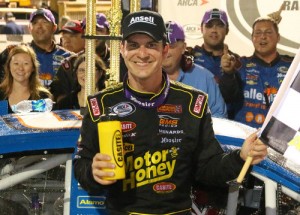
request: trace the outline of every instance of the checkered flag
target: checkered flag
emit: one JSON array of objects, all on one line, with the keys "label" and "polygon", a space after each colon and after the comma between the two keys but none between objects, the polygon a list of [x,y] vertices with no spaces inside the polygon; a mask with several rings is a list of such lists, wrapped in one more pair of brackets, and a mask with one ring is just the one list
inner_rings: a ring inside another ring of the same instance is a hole
[{"label": "checkered flag", "polygon": [[260,138],[264,143],[269,145],[273,149],[282,155],[286,159],[291,161],[300,166],[300,116],[299,112],[300,108],[300,49],[292,64],[285,79],[280,88],[273,104],[268,114],[267,119],[262,129]]}]

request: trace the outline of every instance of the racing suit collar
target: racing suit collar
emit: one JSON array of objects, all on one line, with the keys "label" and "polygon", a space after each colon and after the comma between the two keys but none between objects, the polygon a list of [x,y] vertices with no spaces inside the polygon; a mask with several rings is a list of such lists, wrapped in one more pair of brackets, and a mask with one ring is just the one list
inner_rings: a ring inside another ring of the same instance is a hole
[{"label": "racing suit collar", "polygon": [[125,97],[133,102],[140,107],[148,109],[155,108],[163,104],[166,99],[167,98],[170,87],[170,81],[166,73],[164,71],[162,72],[164,83],[163,82],[163,87],[161,90],[158,94],[144,93],[138,92],[131,88],[128,84],[128,73],[125,74],[123,84],[124,82],[124,87]]},{"label": "racing suit collar", "polygon": [[31,45],[34,49],[39,51],[40,52],[49,53],[53,52],[56,48],[56,45],[54,41],[52,41],[51,47],[52,45],[51,51],[48,51],[39,47],[36,43],[35,45],[35,43],[32,39]]},{"label": "racing suit collar", "polygon": [[204,46],[204,45],[203,43],[201,47],[204,53],[209,56],[214,56],[213,53],[214,52],[207,51]]},{"label": "racing suit collar", "polygon": [[277,55],[276,57],[272,62],[268,63],[264,61],[264,60],[260,58],[254,53],[252,57],[260,64],[266,67],[272,67],[277,64],[280,60],[281,58],[278,52],[277,51]]},{"label": "racing suit collar", "polygon": [[[224,53],[217,54],[216,56],[216,53],[215,55],[213,51],[209,51],[205,49],[204,45],[203,43],[201,47],[202,49],[205,54],[205,55],[210,56],[216,58],[221,58],[223,54]],[[229,49],[229,53],[232,54],[232,53]]]}]

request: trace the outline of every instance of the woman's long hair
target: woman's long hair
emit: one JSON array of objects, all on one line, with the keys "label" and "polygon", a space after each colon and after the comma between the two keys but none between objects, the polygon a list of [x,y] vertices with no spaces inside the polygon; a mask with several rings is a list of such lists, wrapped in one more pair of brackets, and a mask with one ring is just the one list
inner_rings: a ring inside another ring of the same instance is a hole
[{"label": "woman's long hair", "polygon": [[33,66],[33,70],[29,78],[29,85],[30,97],[35,100],[40,98],[40,93],[42,92],[49,95],[49,97],[51,97],[51,93],[44,87],[42,85],[39,80],[39,67],[40,65],[37,59],[37,57],[35,53],[31,47],[27,45],[23,44],[17,46],[10,50],[7,60],[4,66],[4,68],[5,74],[4,79],[0,85],[0,88],[4,94],[7,99],[9,95],[10,95],[13,89],[13,82],[14,80],[10,70],[10,63],[12,59],[13,56],[17,54],[24,53],[29,55],[32,61]]},{"label": "woman's long hair", "polygon": [[[99,79],[96,84],[97,90],[101,91],[102,90],[105,88],[105,82],[107,78],[106,73],[106,66],[104,62],[99,56],[95,55],[95,66],[97,70],[101,73],[101,77],[100,75]],[[81,87],[79,83],[78,82],[77,75],[76,73],[80,64],[86,60],[86,57],[84,52],[83,54],[79,55],[77,59],[75,60],[74,65],[74,71],[76,75],[74,75],[75,80],[74,90],[75,92],[79,92],[81,89]]]}]

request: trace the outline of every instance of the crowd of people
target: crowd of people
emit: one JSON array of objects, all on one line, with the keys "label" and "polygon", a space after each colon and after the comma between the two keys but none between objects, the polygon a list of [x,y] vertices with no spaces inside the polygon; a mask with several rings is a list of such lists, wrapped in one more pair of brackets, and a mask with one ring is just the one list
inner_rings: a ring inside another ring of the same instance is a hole
[{"label": "crowd of people", "polygon": [[[180,23],[172,21],[165,22],[169,47],[168,57],[163,61],[163,68],[171,80],[178,81],[207,93],[209,97],[208,103],[212,116],[234,120],[257,128],[261,126],[279,87],[294,57],[280,55],[277,50],[277,44],[280,38],[278,24],[273,17],[257,19],[253,25],[252,40],[255,51],[252,57],[240,57],[237,53],[233,53],[224,42],[225,38],[229,31],[229,26],[226,11],[215,9],[206,11],[201,21],[201,31],[203,35],[203,43],[190,48],[185,40],[185,34]],[[59,30],[55,17],[51,11],[45,8],[40,8],[30,15],[29,26],[32,40],[28,45],[33,49],[40,65],[38,74],[42,85],[51,92],[53,100],[56,102],[73,92],[77,76],[74,67],[75,60],[85,52],[85,20],[73,20],[69,17],[63,17],[64,23]],[[109,68],[110,51],[107,41],[99,38],[96,42],[95,54],[105,63],[105,67]],[[96,35],[109,35],[109,24],[104,14],[98,13],[96,17]],[[19,28],[14,21],[13,13],[6,13],[7,26],[5,32],[12,34],[21,34],[23,29]],[[9,52],[17,45],[11,45],[0,53],[0,82],[4,80],[5,73],[4,68]],[[126,67],[122,63],[120,82],[126,73]],[[55,32],[62,36],[59,42],[53,40]],[[247,65],[255,65],[251,68]],[[253,92],[260,96],[254,96]],[[279,67],[280,71],[276,72]]]},{"label": "crowd of people", "polygon": [[[81,129],[81,141],[74,162],[75,177],[83,188],[92,194],[108,189],[107,208],[111,214],[191,214],[191,187],[197,185],[225,187],[227,181],[235,179],[248,155],[253,157],[252,164],[258,164],[267,154],[267,148],[257,137],[256,133],[247,138],[240,150],[224,153],[214,135],[212,124],[212,117],[226,118],[237,121],[256,128],[260,128],[294,57],[279,54],[277,46],[280,39],[278,21],[270,17],[260,17],[253,21],[251,38],[254,49],[253,56],[242,57],[230,50],[230,44],[223,43],[229,31],[228,19],[225,10],[215,9],[206,11],[201,22],[201,29],[204,39],[203,44],[187,49],[184,30],[180,23],[171,20],[166,22],[157,12],[145,10],[128,14],[122,22],[122,37],[120,55],[125,64],[121,68],[122,83],[112,87],[106,87],[107,73],[110,63],[110,50],[106,39],[97,39],[95,53],[95,69],[96,94],[85,97],[86,54],[85,49],[85,20],[73,20],[68,18],[59,31],[55,18],[50,10],[41,7],[31,14],[29,29],[33,39],[30,43],[9,46],[0,53],[0,100],[8,101],[8,113],[13,113],[11,106],[23,100],[32,100],[49,97],[55,101],[55,109],[79,109],[87,105]],[[113,172],[103,170],[116,168],[110,161],[113,158],[99,152],[99,145],[97,127],[101,114],[108,110],[120,112],[120,121],[131,122],[135,125],[132,131],[126,133],[123,142],[130,146],[124,151],[126,164],[126,179],[116,181],[106,180],[104,176],[113,176]],[[98,13],[96,17],[96,35],[109,35],[110,26],[104,14]],[[62,34],[59,44],[53,39],[56,32]],[[140,17],[151,17],[144,20]]]}]

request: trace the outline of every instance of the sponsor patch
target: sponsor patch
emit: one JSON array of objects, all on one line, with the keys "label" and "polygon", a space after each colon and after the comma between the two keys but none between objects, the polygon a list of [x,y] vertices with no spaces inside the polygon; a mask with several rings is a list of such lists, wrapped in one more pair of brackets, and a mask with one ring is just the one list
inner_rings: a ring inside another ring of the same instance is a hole
[{"label": "sponsor patch", "polygon": [[282,66],[278,68],[278,72],[286,74],[288,70],[289,69],[285,66]]},{"label": "sponsor patch", "polygon": [[123,135],[123,138],[131,138],[136,137],[136,132],[131,133],[130,131],[129,133],[125,133],[121,134]]},{"label": "sponsor patch", "polygon": [[[166,181],[173,176],[176,165],[177,158],[179,155],[179,151],[176,147],[172,147],[168,149],[164,149],[156,151],[148,151],[138,154],[141,156],[137,156],[130,155],[126,156],[126,162],[127,178],[123,182],[123,191],[125,191],[133,189],[147,185],[151,185],[161,183]],[[169,192],[175,189],[175,186],[166,186],[164,187],[156,187],[154,191],[161,192]]]},{"label": "sponsor patch", "polygon": [[171,128],[175,128],[177,127],[179,122],[179,118],[175,118],[167,115],[159,115],[159,125],[160,127]]},{"label": "sponsor patch", "polygon": [[255,75],[247,73],[246,75],[246,79],[249,80],[257,81],[259,78],[259,76],[257,75]]},{"label": "sponsor patch", "polygon": [[246,67],[255,67],[256,65],[256,64],[251,62],[251,63],[246,64]]},{"label": "sponsor patch", "polygon": [[132,24],[139,23],[148,23],[146,24],[156,25],[156,23],[154,21],[154,17],[150,16],[140,16],[138,17],[132,17],[128,26],[131,26]]},{"label": "sponsor patch", "polygon": [[60,62],[62,62],[65,58],[62,56],[58,55],[54,55],[53,57],[55,61]]},{"label": "sponsor patch", "polygon": [[202,95],[198,95],[198,97],[195,103],[195,105],[193,111],[194,112],[198,114],[200,113],[203,103],[204,99],[204,96]]},{"label": "sponsor patch", "polygon": [[251,73],[247,73],[246,76],[246,83],[249,85],[256,85],[258,82],[259,76],[256,74]]},{"label": "sponsor patch", "polygon": [[112,107],[113,114],[114,113],[116,113],[119,117],[123,117],[131,114],[135,112],[136,108],[134,105],[128,102],[121,102],[123,103],[119,103]]},{"label": "sponsor patch", "polygon": [[100,116],[100,111],[97,100],[96,98],[92,98],[91,100],[90,98],[90,103],[92,111],[94,116]]},{"label": "sponsor patch", "polygon": [[159,141],[163,144],[172,143],[173,144],[178,143],[182,143],[182,138],[178,138],[174,137],[174,138],[161,137],[161,141]]},{"label": "sponsor patch", "polygon": [[247,80],[246,83],[249,85],[256,85],[259,84],[255,81],[251,80]]},{"label": "sponsor patch", "polygon": [[157,108],[157,112],[168,113],[173,113],[178,114],[182,113],[182,105],[174,105],[170,104],[166,104],[164,105],[163,105]]},{"label": "sponsor patch", "polygon": [[254,114],[251,112],[246,112],[245,117],[246,122],[249,122],[253,121],[254,117]]},{"label": "sponsor patch", "polygon": [[136,127],[136,124],[133,122],[127,121],[123,121],[122,123],[121,121],[122,127],[122,132],[128,132],[132,130]]},{"label": "sponsor patch", "polygon": [[124,150],[124,154],[128,153],[129,152],[133,152],[134,150],[134,144],[126,143],[124,143],[123,150]]},{"label": "sponsor patch", "polygon": [[255,117],[255,122],[258,124],[262,124],[264,122],[265,118],[266,117],[262,114],[257,114]]},{"label": "sponsor patch", "polygon": [[103,196],[78,196],[77,199],[77,208],[92,208],[105,209],[105,199],[107,199]]},{"label": "sponsor patch", "polygon": [[179,134],[184,134],[184,131],[182,130],[173,130],[159,129],[159,134],[172,134],[170,135]]},{"label": "sponsor patch", "polygon": [[168,182],[161,182],[153,185],[153,190],[157,193],[168,193],[174,191],[176,189],[176,185],[172,183]]}]

